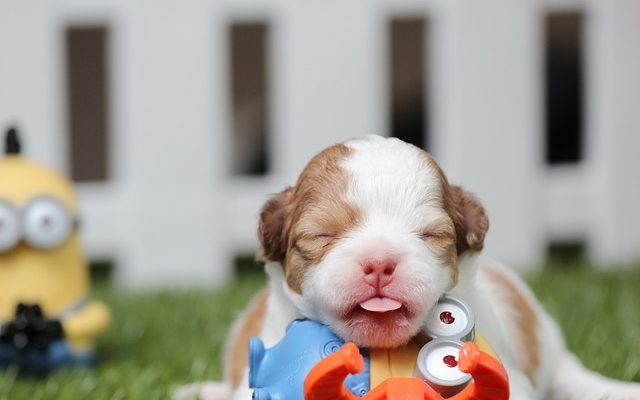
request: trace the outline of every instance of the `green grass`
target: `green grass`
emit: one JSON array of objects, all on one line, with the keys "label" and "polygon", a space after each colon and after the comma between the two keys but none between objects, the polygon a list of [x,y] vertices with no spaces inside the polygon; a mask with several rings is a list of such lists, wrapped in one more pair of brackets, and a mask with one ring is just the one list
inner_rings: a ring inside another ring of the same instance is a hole
[{"label": "green grass", "polygon": [[264,278],[260,276],[250,276],[221,291],[181,291],[142,293],[136,294],[118,292],[100,284],[95,291],[95,297],[103,300],[111,307],[114,318],[112,325],[100,338],[98,345],[101,362],[95,370],[60,371],[44,379],[38,379],[17,377],[14,371],[0,372],[0,400],[34,399],[168,399],[170,391],[180,385],[194,381],[220,378],[221,373],[219,360],[229,324],[246,303],[263,284]]},{"label": "green grass", "polygon": [[562,327],[568,347],[590,368],[608,376],[625,380],[640,381],[640,267],[622,271],[594,271],[585,267],[566,265],[552,265],[528,281],[534,291],[545,307]]},{"label": "green grass", "polygon": [[[214,292],[207,291],[159,292],[136,294],[118,292],[103,285],[96,288],[96,296],[109,304],[113,311],[114,319],[112,326],[99,340],[99,350],[102,361],[95,370],[60,371],[44,379],[17,378],[13,371],[0,372],[0,399],[167,399],[171,390],[182,384],[195,381],[221,378],[219,360],[228,325],[243,306],[262,285],[264,278],[249,275],[228,288]],[[607,375],[623,379],[640,381],[640,269],[625,272],[607,273],[578,268],[551,267],[530,280],[533,288],[553,315],[561,322],[569,345],[587,365]]]}]

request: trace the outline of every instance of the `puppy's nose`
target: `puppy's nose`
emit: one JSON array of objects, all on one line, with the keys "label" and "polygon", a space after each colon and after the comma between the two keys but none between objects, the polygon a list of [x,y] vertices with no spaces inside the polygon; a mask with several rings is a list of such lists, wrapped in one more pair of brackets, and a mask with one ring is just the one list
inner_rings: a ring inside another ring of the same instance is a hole
[{"label": "puppy's nose", "polygon": [[391,258],[385,258],[383,259],[367,259],[362,261],[361,265],[363,273],[363,279],[370,285],[379,288],[386,286],[392,281],[397,264],[396,260]]}]

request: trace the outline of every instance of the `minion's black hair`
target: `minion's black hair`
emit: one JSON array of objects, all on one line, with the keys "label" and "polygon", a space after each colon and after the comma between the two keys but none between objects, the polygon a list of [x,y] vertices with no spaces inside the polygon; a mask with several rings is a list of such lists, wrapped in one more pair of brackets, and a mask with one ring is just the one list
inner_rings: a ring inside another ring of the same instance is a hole
[{"label": "minion's black hair", "polygon": [[21,150],[21,147],[17,131],[15,127],[9,127],[6,133],[5,140],[5,154],[9,155],[14,154],[20,154]]}]

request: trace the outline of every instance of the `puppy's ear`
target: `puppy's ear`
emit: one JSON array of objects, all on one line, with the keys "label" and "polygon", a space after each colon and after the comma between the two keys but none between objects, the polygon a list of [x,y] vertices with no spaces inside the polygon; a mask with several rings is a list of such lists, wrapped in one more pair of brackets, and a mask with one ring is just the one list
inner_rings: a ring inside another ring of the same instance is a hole
[{"label": "puppy's ear", "polygon": [[257,256],[258,261],[268,261],[283,262],[286,256],[288,236],[287,232],[292,208],[292,200],[293,188],[289,187],[269,200],[263,207],[261,211],[258,232],[260,247]]},{"label": "puppy's ear", "polygon": [[450,212],[455,226],[457,243],[457,251],[459,255],[467,251],[481,251],[484,245],[484,239],[489,227],[489,222],[487,214],[484,208],[480,203],[475,196],[458,186],[450,186]]}]

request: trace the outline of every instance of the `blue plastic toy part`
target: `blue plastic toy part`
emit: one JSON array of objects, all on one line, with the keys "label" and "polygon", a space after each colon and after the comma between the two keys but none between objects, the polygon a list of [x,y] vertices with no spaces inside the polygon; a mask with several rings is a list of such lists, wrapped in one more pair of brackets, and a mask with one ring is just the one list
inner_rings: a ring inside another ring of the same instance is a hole
[{"label": "blue plastic toy part", "polygon": [[[254,391],[253,400],[303,400],[304,380],[312,368],[322,359],[340,349],[345,342],[334,334],[328,327],[317,322],[308,320],[297,320],[288,325],[284,338],[273,347],[266,349],[262,341],[254,337],[249,340],[249,385]],[[345,381],[345,386],[353,393],[358,396],[362,396],[370,391],[370,368],[368,351],[360,349],[365,359],[365,369],[357,375],[350,375]]]},{"label": "blue plastic toy part", "polygon": [[0,368],[4,368],[10,366],[17,366],[22,372],[38,374],[44,374],[63,366],[88,366],[93,365],[95,361],[95,357],[93,352],[85,352],[81,353],[73,352],[65,341],[59,340],[50,344],[48,348],[44,351],[33,349],[18,350],[13,346],[5,344],[0,344]]}]

